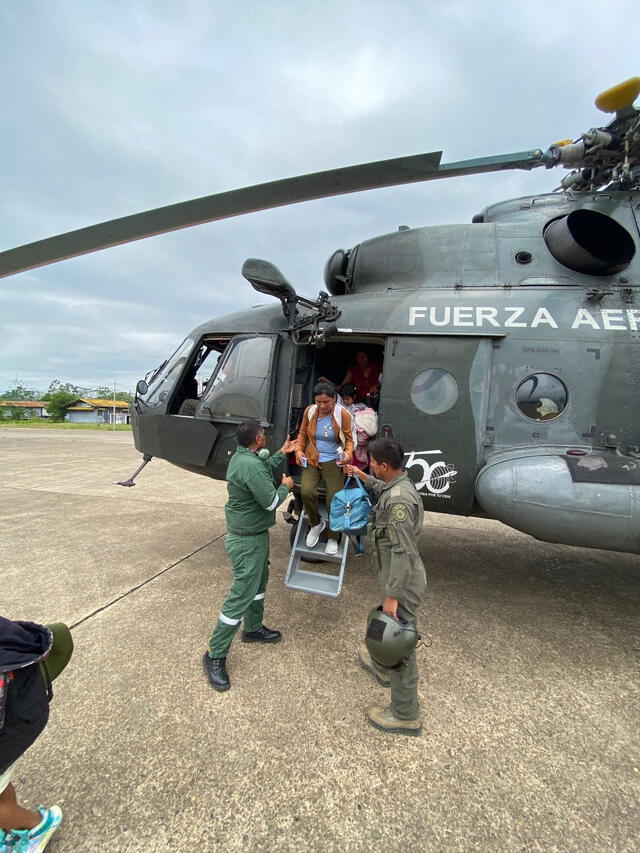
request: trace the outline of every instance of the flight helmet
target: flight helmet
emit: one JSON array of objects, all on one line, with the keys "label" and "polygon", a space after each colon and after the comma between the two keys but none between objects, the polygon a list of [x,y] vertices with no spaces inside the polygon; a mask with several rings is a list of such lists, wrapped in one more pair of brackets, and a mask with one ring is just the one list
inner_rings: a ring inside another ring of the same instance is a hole
[{"label": "flight helmet", "polygon": [[368,617],[365,639],[365,644],[372,659],[381,666],[387,668],[394,668],[401,665],[403,661],[415,648],[420,638],[414,622],[407,622],[399,617],[395,618],[383,612],[382,607],[380,606],[371,610]]}]

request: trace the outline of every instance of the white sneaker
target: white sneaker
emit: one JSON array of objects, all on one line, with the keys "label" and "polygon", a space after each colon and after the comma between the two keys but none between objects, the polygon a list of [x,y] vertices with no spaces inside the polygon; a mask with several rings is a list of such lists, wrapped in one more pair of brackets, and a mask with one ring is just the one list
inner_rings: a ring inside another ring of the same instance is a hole
[{"label": "white sneaker", "polygon": [[325,549],[325,554],[330,555],[336,555],[338,551],[338,545],[337,541],[333,539],[328,539]]},{"label": "white sneaker", "polygon": [[306,547],[312,548],[318,543],[320,535],[326,526],[325,522],[322,519],[318,524],[310,528],[306,538]]}]

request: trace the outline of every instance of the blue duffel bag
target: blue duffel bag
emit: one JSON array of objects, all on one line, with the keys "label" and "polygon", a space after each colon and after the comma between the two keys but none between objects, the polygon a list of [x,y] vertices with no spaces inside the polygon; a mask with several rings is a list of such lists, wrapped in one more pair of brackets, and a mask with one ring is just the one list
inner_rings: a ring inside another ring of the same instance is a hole
[{"label": "blue duffel bag", "polygon": [[[343,531],[347,533],[356,532],[362,532],[366,528],[373,504],[371,499],[358,478],[349,476],[345,484],[345,488],[335,494],[331,502],[330,511],[330,527],[332,531]],[[356,488],[348,488],[351,480],[355,480]]]}]

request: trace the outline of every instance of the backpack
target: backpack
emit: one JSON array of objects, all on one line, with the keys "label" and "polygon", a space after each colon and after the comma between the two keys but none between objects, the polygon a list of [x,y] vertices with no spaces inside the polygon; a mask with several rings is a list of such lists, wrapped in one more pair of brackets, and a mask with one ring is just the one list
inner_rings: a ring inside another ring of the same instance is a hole
[{"label": "backpack", "polygon": [[[360,531],[366,527],[373,504],[370,498],[359,479],[350,476],[345,483],[345,488],[335,494],[331,502],[330,513],[330,530],[335,531],[343,531],[347,532]],[[356,488],[348,488],[350,480],[355,480]]]}]

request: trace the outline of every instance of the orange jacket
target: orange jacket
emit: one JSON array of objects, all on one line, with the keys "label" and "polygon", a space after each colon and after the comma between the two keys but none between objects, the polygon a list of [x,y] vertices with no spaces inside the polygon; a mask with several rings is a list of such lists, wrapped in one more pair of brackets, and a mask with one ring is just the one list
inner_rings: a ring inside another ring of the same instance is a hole
[{"label": "orange jacket", "polygon": [[[302,418],[302,421],[296,442],[296,451],[301,451],[305,456],[309,464],[318,467],[319,463],[319,453],[315,439],[318,416],[318,409],[315,404],[306,408]],[[341,423],[337,422],[335,406],[331,413],[333,431],[336,442],[343,447],[348,459],[351,460],[354,447],[352,432],[352,421],[351,414],[345,407],[341,406]]]}]

